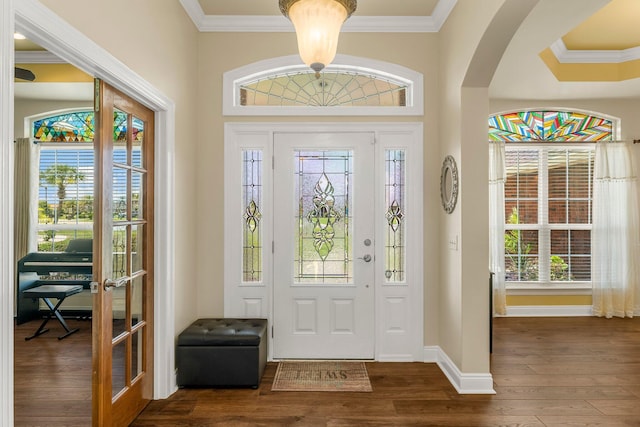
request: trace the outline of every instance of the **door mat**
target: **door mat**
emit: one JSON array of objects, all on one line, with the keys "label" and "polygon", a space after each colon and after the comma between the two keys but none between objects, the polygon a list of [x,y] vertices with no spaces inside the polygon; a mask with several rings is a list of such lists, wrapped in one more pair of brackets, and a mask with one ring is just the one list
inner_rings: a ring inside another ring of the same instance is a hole
[{"label": "door mat", "polygon": [[338,361],[285,361],[279,363],[277,369],[271,391],[326,391],[349,392],[371,392],[372,389],[364,362]]}]

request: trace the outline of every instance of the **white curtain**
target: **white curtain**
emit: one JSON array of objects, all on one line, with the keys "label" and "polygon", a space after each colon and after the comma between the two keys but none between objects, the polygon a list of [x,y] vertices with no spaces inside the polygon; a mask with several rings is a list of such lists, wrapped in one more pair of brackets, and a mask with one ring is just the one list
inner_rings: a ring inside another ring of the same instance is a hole
[{"label": "white curtain", "polygon": [[505,249],[504,244],[505,222],[504,197],[504,187],[506,178],[505,163],[505,147],[504,142],[491,142],[489,148],[489,246],[489,268],[491,273],[493,273],[493,304],[494,314],[505,315],[506,311],[505,266]]},{"label": "white curtain", "polygon": [[596,145],[593,199],[592,242],[593,315],[603,317],[633,317],[634,313],[640,314],[640,283],[637,265],[640,260],[638,248],[639,238],[637,190],[632,154],[628,145],[624,143],[603,142]]}]

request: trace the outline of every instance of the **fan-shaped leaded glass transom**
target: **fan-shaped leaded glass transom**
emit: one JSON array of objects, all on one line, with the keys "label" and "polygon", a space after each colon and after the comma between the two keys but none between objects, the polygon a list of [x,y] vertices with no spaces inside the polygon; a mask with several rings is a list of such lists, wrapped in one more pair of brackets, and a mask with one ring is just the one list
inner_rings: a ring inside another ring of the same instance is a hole
[{"label": "fan-shaped leaded glass transom", "polygon": [[407,87],[406,83],[379,76],[352,71],[331,71],[323,72],[316,76],[315,72],[298,70],[267,76],[255,81],[249,82],[239,85],[241,106],[329,106],[406,107]]},{"label": "fan-shaped leaded glass transom", "polygon": [[608,119],[576,112],[562,111],[521,111],[491,116],[489,120],[489,139],[497,141],[528,142],[588,141],[613,140],[613,122]]}]

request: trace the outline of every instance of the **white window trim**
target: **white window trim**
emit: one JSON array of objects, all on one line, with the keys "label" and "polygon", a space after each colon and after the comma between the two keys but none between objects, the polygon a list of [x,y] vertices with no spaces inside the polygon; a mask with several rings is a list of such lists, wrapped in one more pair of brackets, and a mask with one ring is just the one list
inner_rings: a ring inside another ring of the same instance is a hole
[{"label": "white window trim", "polygon": [[[592,281],[539,281],[506,281],[505,284],[507,295],[552,295],[557,294],[568,295],[591,295],[592,287]],[[595,143],[582,143],[578,142],[572,143],[548,143],[544,142],[538,143],[528,142],[530,143],[505,143],[505,149],[537,149],[541,152],[547,149],[589,149],[595,152]],[[540,178],[538,200],[544,202],[539,204],[538,224],[523,224],[519,227],[515,228],[509,228],[505,227],[505,230],[510,229],[526,230],[559,229],[565,230],[569,228],[563,224],[552,224],[540,225],[541,211],[546,210],[548,201],[543,196],[547,191],[548,180],[546,174]],[[591,230],[593,224],[574,224],[570,229],[587,229]],[[540,259],[539,272],[546,268],[548,274],[549,265],[542,265],[542,256]],[[539,249],[540,256],[546,252],[548,248],[543,248],[540,244]],[[546,167],[546,157],[541,160]]]},{"label": "white window trim", "polygon": [[269,59],[253,63],[224,73],[223,80],[223,115],[228,116],[349,116],[422,116],[424,112],[423,74],[396,64],[351,56],[338,54],[333,63],[326,68],[327,71],[355,71],[403,82],[407,84],[407,92],[406,97],[407,107],[386,107],[366,106],[360,107],[338,106],[325,107],[311,106],[240,106],[238,97],[239,87],[243,83],[273,74],[285,71],[303,70],[308,68],[302,64],[298,55],[292,55]]},{"label": "white window trim", "polygon": [[[506,295],[592,295],[592,282],[556,282],[552,283],[530,282],[505,282]],[[516,109],[510,109],[492,113],[490,116],[506,114],[516,111],[555,111],[574,112],[596,116],[611,120],[612,124],[612,140],[618,140],[621,134],[621,120],[617,117],[602,113],[597,111],[562,107],[540,107]],[[569,143],[537,142],[533,144],[540,145],[552,145],[556,147],[568,146],[575,147],[582,145],[595,144],[586,142],[584,143],[575,142]],[[530,142],[505,142],[505,146],[518,147],[532,146]]]}]

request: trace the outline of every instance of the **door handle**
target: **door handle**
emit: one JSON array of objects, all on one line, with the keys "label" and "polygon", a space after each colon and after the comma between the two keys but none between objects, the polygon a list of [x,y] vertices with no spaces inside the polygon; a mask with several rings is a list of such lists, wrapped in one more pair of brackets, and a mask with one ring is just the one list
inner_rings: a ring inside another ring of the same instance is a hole
[{"label": "door handle", "polygon": [[122,277],[118,279],[106,279],[104,285],[104,291],[108,291],[112,288],[117,288],[122,286],[126,284],[129,278],[127,277]]},{"label": "door handle", "polygon": [[372,260],[372,256],[370,254],[366,254],[362,257],[358,257],[358,259],[362,259],[364,261],[368,263],[369,262]]}]

